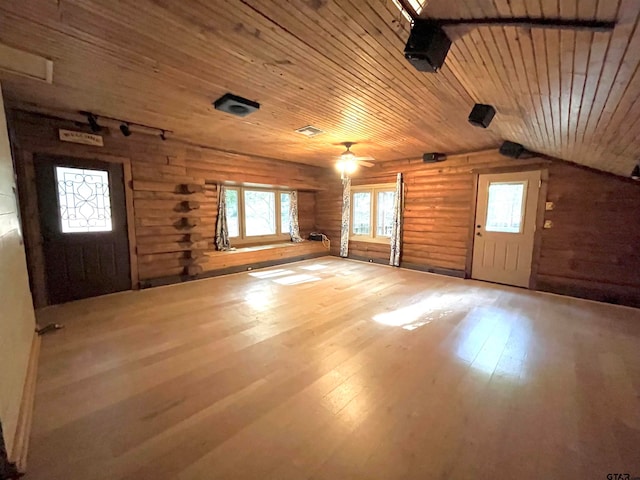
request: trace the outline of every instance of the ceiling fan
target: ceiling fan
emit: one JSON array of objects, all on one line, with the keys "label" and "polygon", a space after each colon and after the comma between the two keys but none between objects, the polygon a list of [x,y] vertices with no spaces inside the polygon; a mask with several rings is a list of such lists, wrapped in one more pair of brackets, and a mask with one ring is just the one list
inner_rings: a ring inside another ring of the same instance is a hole
[{"label": "ceiling fan", "polygon": [[336,169],[341,172],[341,177],[343,178],[347,175],[354,173],[359,166],[368,167],[372,167],[375,165],[369,161],[372,160],[376,160],[372,157],[360,157],[353,154],[350,149],[356,142],[343,142],[338,145],[343,145],[347,149],[337,158]]}]

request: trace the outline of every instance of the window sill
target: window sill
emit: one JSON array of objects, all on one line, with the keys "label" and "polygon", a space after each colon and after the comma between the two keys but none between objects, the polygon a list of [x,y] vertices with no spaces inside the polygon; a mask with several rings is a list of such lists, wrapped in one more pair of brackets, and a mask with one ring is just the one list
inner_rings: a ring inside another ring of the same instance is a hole
[{"label": "window sill", "polygon": [[285,248],[302,248],[307,247],[307,249],[311,249],[315,245],[322,247],[322,242],[318,242],[305,240],[305,241],[297,243],[289,241],[282,241],[266,244],[254,245],[240,245],[231,250],[222,251],[214,250],[206,253],[208,255],[224,255],[251,252],[274,249]]},{"label": "window sill", "polygon": [[354,237],[350,237],[349,240],[351,242],[359,242],[372,243],[386,245],[390,245],[390,239],[386,238],[378,239],[380,238],[365,237],[361,237],[358,236]]},{"label": "window sill", "polygon": [[289,236],[284,237],[276,238],[273,237],[269,238],[265,238],[241,239],[239,237],[231,238],[230,240],[231,246],[238,249],[242,248],[267,246],[281,244],[292,244]]}]

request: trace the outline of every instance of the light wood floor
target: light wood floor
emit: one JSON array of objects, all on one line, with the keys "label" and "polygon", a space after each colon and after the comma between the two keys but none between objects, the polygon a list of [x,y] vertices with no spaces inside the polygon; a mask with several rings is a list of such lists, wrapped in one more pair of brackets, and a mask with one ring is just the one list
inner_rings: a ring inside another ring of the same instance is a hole
[{"label": "light wood floor", "polygon": [[43,337],[28,480],[301,479],[605,479],[608,473],[626,472],[640,477],[640,311],[517,289],[326,257],[269,269],[172,286],[81,301],[42,311],[39,322],[64,322],[65,330]]}]

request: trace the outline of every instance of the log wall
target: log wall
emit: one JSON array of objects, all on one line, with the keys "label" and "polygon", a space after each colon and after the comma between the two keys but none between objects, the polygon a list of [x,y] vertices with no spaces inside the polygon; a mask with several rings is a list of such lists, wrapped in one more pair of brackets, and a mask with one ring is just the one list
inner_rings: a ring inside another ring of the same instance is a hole
[{"label": "log wall", "polygon": [[543,230],[540,259],[538,264],[537,287],[542,290],[589,298],[602,301],[632,305],[640,307],[640,183],[565,163],[558,162],[549,166],[549,178],[547,200],[554,203],[554,210],[546,212],[545,218],[553,222],[552,228]]},{"label": "log wall", "polygon": [[[299,192],[299,211],[301,234],[305,237],[315,226],[315,191],[319,188],[322,169],[305,165],[240,155],[191,145],[170,139],[163,141],[157,136],[136,133],[126,138],[116,129],[101,131],[105,146],[97,147],[61,142],[58,138],[58,128],[90,132],[87,128],[70,121],[13,110],[10,115],[13,141],[16,154],[27,251],[30,269],[31,286],[36,306],[48,305],[45,283],[33,164],[35,155],[44,154],[117,161],[130,165],[131,181],[127,186],[132,202],[134,228],[130,236],[137,279],[141,281],[183,274],[187,268],[192,275],[217,268],[221,261],[213,246],[217,209],[217,182],[249,183],[296,188]],[[276,249],[264,249],[253,252],[245,258],[249,263],[283,259],[282,255],[299,256],[301,251],[293,247],[280,252]],[[217,255],[215,260],[208,259],[211,254]]]},{"label": "log wall", "polygon": [[[475,184],[478,173],[502,172],[517,169],[542,169],[548,201],[554,201],[555,209],[544,213],[544,219],[553,221],[552,229],[539,229],[534,256],[532,287],[541,290],[622,304],[640,306],[640,220],[640,185],[624,178],[588,169],[564,162],[536,158],[516,161],[502,157],[495,152],[458,157],[439,164],[425,164],[418,160],[386,162],[369,169],[361,168],[352,181],[352,185],[394,182],[396,172],[404,173],[405,197],[402,266],[469,277],[472,246],[472,230],[475,208]],[[316,208],[316,229],[329,235],[332,241],[331,253],[337,256],[339,249],[341,194],[341,182],[333,175],[326,178],[327,189],[318,193]],[[388,263],[389,246],[374,243],[350,242],[349,257]]]}]

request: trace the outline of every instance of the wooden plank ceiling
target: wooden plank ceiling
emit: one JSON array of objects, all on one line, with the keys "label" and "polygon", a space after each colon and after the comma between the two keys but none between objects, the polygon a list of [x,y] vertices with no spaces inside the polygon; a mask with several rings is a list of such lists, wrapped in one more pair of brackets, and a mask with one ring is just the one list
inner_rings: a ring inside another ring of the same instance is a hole
[{"label": "wooden plank ceiling", "polygon": [[[497,146],[502,139],[517,141],[534,150],[628,176],[639,155],[640,79],[640,32],[636,30],[640,8],[638,0],[431,0],[423,15],[439,17],[533,16],[619,20],[614,33],[528,30],[502,27],[448,30],[456,41],[439,75],[418,73],[404,60],[402,52],[410,27],[391,0],[189,0],[124,0],[116,2],[81,0],[0,0],[0,42],[50,58],[55,62],[53,86],[0,73],[7,98],[22,106],[73,111],[84,110],[175,131],[176,137],[227,150],[326,166],[343,150],[336,142],[355,141],[354,153],[386,160],[416,157],[427,151],[460,152]],[[240,120],[214,110],[210,103],[227,91],[261,102],[260,112]],[[488,131],[471,127],[465,120],[474,102],[494,104],[499,112]],[[309,123],[327,132],[311,140],[293,131]]]}]

